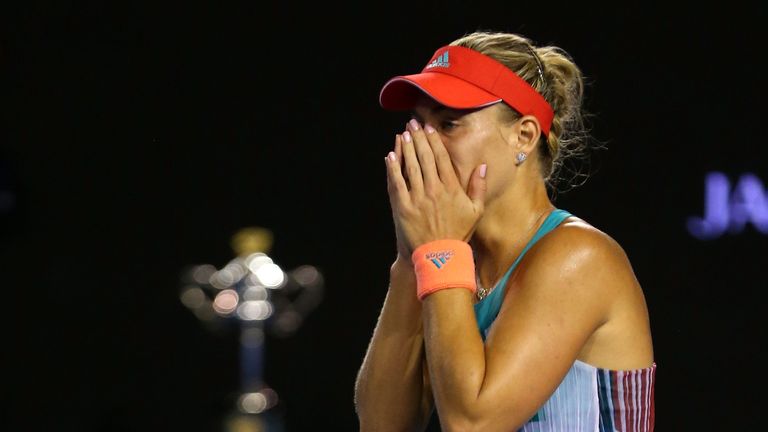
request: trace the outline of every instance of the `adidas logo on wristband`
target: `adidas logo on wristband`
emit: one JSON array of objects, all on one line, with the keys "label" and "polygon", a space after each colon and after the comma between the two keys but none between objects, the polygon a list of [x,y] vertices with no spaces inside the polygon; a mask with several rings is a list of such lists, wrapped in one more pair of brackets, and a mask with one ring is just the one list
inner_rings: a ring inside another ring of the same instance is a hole
[{"label": "adidas logo on wristband", "polygon": [[430,261],[439,269],[452,257],[454,256],[454,250],[446,250],[444,251],[430,252],[425,255],[425,259]]}]

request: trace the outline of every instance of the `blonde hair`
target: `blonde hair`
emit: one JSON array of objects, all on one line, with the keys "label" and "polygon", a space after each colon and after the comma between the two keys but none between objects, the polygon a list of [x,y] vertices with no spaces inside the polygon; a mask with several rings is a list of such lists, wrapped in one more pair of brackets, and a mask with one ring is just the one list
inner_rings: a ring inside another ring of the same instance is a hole
[{"label": "blonde hair", "polygon": [[[551,192],[556,193],[561,180],[560,173],[566,162],[574,158],[585,160],[588,156],[587,149],[591,137],[586,126],[588,115],[583,106],[585,79],[580,69],[566,51],[556,46],[548,46],[536,47],[530,39],[518,34],[488,31],[477,31],[465,35],[453,41],[449,45],[466,47],[484,54],[502,63],[526,81],[547,100],[554,110],[554,115],[548,139],[542,135],[538,148],[542,176]],[[582,173],[578,166],[568,164],[572,177],[568,181],[568,186],[578,186],[573,181],[580,177],[585,181],[588,174]],[[508,109],[508,120],[517,120],[521,115],[505,104]]]}]

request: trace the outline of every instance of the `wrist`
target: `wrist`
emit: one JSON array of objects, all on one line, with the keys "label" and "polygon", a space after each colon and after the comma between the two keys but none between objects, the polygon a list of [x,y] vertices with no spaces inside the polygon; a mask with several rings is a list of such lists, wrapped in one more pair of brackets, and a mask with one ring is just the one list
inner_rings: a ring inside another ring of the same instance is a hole
[{"label": "wrist", "polygon": [[414,266],[410,256],[404,256],[399,253],[390,268],[390,274],[414,274]]},{"label": "wrist", "polygon": [[417,282],[417,298],[422,300],[429,295],[439,290],[453,288],[463,288],[475,293],[476,287],[475,266],[472,248],[467,242],[456,239],[442,239],[426,243],[416,248],[411,257]]},{"label": "wrist", "polygon": [[399,256],[392,265],[390,269],[390,290],[407,293],[406,297],[412,297],[416,292],[416,276],[413,265],[410,260],[403,257]]}]

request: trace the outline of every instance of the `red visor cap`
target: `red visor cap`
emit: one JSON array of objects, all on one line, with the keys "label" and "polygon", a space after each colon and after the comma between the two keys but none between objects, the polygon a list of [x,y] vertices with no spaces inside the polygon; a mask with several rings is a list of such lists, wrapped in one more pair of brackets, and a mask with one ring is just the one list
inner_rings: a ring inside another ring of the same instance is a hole
[{"label": "red visor cap", "polygon": [[379,99],[380,104],[384,109],[398,111],[411,109],[422,92],[441,104],[454,109],[466,109],[479,108],[503,101],[523,115],[533,115],[539,120],[544,136],[548,135],[553,116],[553,109],[537,91],[504,65],[492,58],[468,48],[456,46],[446,46],[438,49],[421,73],[394,77],[385,83],[380,92]]},{"label": "red visor cap", "polygon": [[440,104],[455,109],[466,109],[479,108],[500,102],[502,99],[466,81],[446,74],[425,72],[425,73],[393,77],[385,84],[380,94],[380,104],[384,109],[396,111],[409,110],[415,105],[419,96],[425,94]]}]

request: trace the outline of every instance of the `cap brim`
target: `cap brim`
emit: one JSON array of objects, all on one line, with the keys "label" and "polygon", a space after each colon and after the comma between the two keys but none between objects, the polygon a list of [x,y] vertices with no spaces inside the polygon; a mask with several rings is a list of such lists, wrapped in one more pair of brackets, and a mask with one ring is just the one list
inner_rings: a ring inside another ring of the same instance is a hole
[{"label": "cap brim", "polygon": [[394,77],[384,84],[379,97],[380,104],[384,109],[396,111],[408,110],[414,107],[420,96],[425,94],[440,104],[451,108],[460,109],[478,108],[500,102],[502,99],[468,82],[456,77],[442,73],[428,73],[424,73]]}]

